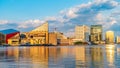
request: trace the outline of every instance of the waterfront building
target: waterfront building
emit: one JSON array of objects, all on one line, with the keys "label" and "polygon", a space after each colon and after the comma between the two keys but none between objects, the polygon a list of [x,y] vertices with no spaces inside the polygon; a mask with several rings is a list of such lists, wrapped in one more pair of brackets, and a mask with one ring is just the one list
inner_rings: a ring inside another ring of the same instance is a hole
[{"label": "waterfront building", "polygon": [[8,40],[8,44],[15,46],[16,44],[18,46],[20,43],[20,34],[19,33],[9,39]]},{"label": "waterfront building", "polygon": [[89,37],[89,27],[85,25],[79,25],[78,27],[78,24],[75,28],[75,37],[74,41],[79,41],[84,42],[88,41]]},{"label": "waterfront building", "polygon": [[72,43],[72,39],[67,37],[62,33],[60,32],[56,32],[57,36],[57,43],[60,45],[71,45]]},{"label": "waterfront building", "polygon": [[57,34],[53,32],[52,32],[50,33],[49,34],[49,44],[56,45],[57,45]]},{"label": "waterfront building", "polygon": [[97,43],[95,44],[101,43],[102,39],[102,25],[91,25],[90,34],[90,39],[91,43]]},{"label": "waterfront building", "polygon": [[29,32],[21,33],[27,37],[22,39],[21,40],[21,44],[25,43],[26,45],[26,43],[34,45],[37,44],[48,44],[49,43],[48,39],[49,41],[48,36],[49,35],[48,32],[49,32],[48,29],[48,22],[47,22],[43,24]]},{"label": "waterfront building", "polygon": [[63,33],[59,32],[55,32],[57,35],[57,39],[67,39],[67,38]]},{"label": "waterfront building", "polygon": [[106,34],[105,38],[106,36],[106,42],[107,44],[114,43],[114,32],[112,31],[107,31]]},{"label": "waterfront building", "polygon": [[49,35],[49,44],[58,45],[71,45],[72,43],[72,39],[71,38],[67,38],[63,33],[59,32],[50,32]]},{"label": "waterfront building", "polygon": [[60,39],[60,45],[72,45],[73,44],[72,41],[73,43],[72,39],[68,38],[66,39]]},{"label": "waterfront building", "polygon": [[120,44],[120,36],[117,36],[116,39],[116,43]]},{"label": "waterfront building", "polygon": [[[1,30],[0,33],[0,44],[4,45],[4,44],[17,45],[19,44],[20,37],[19,39],[20,32],[16,30],[12,29],[8,29],[4,30]],[[17,36],[19,37],[16,37]],[[14,39],[13,40],[13,38],[14,38]]]}]

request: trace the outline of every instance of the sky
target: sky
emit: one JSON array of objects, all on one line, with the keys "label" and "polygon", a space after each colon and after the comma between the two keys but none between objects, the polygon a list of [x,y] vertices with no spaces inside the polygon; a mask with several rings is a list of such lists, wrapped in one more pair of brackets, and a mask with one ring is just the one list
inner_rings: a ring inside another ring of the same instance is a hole
[{"label": "sky", "polygon": [[16,29],[22,32],[26,32],[31,30],[39,26],[45,22],[46,21],[48,21],[49,25],[49,29],[50,31],[54,31],[54,28],[57,28],[57,31],[63,32],[64,34],[68,36],[70,35],[74,35],[74,29],[76,25],[86,25],[90,27],[90,25],[94,25],[98,24],[103,25],[103,31],[104,33],[109,30],[110,30],[114,31],[116,35],[120,35],[120,1],[118,0],[0,0],[0,30],[9,29],[11,28]]}]

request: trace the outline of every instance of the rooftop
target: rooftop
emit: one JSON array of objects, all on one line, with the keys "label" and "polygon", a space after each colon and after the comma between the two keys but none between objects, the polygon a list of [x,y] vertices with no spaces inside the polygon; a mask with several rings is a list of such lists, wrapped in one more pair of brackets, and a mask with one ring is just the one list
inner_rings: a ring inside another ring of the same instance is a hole
[{"label": "rooftop", "polygon": [[19,31],[12,29],[8,29],[4,30],[1,30],[0,33],[7,34],[18,32],[19,32]]}]

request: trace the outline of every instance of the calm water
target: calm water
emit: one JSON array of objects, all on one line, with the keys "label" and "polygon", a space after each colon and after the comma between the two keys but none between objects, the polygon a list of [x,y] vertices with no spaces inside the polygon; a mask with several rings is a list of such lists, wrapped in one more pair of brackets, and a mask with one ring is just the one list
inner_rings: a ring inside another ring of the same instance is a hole
[{"label": "calm water", "polygon": [[0,47],[0,68],[120,68],[120,45],[108,45],[104,46],[100,45],[102,46],[61,46],[53,47],[55,46],[46,47],[42,46],[28,47]]}]

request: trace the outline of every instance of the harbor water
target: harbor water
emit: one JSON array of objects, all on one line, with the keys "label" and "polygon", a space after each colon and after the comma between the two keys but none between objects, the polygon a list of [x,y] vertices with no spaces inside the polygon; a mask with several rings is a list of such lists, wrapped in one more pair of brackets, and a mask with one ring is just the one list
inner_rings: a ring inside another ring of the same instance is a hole
[{"label": "harbor water", "polygon": [[77,46],[23,46],[17,47],[19,46],[11,47],[0,47],[0,68],[120,68],[120,45],[89,45],[83,46],[85,45],[81,45]]}]

